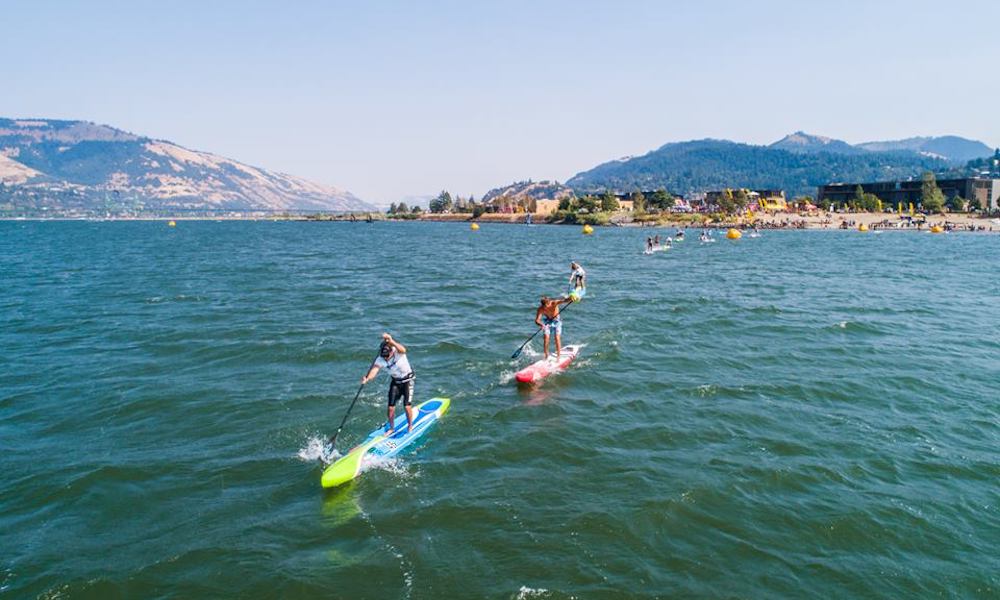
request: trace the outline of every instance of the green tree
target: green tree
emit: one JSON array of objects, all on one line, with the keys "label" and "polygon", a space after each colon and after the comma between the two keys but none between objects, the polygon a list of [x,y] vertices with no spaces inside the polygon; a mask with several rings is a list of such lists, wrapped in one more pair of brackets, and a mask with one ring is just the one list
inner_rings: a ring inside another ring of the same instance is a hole
[{"label": "green tree", "polygon": [[981,212],[984,208],[982,202],[977,196],[970,201],[969,206],[969,211]]},{"label": "green tree", "polygon": [[416,205],[414,205],[411,210],[412,214],[420,214],[424,211],[423,210],[420,206]]},{"label": "green tree", "polygon": [[429,206],[430,213],[443,213],[451,210],[453,206],[453,199],[449,192],[443,190],[438,196],[430,201]]},{"label": "green tree", "polygon": [[743,189],[738,189],[733,195],[733,201],[736,207],[740,211],[745,210],[749,203],[749,194],[747,190]]},{"label": "green tree", "polygon": [[867,212],[879,212],[883,206],[877,195],[870,193],[863,193],[860,197],[855,200],[857,206],[861,209]]},{"label": "green tree", "polygon": [[650,198],[649,205],[658,210],[669,210],[675,205],[676,201],[672,195],[664,189],[660,188],[653,193]]},{"label": "green tree", "polygon": [[856,206],[860,206],[863,204],[864,200],[865,193],[861,185],[856,185],[855,192],[853,198],[854,202]]},{"label": "green tree", "polygon": [[961,212],[965,210],[966,200],[957,194],[956,195],[948,199],[946,204],[950,212]]},{"label": "green tree", "polygon": [[633,204],[633,212],[637,214],[643,214],[646,210],[646,198],[638,188],[637,190],[630,195],[630,199],[632,200]]},{"label": "green tree", "polygon": [[818,202],[818,207],[825,211],[830,211],[832,206],[831,200],[825,198]]},{"label": "green tree", "polygon": [[619,203],[617,197],[609,189],[601,196],[601,210],[607,212],[614,212],[619,210]]},{"label": "green tree", "polygon": [[579,210],[583,210],[589,212],[595,212],[599,205],[598,199],[592,195],[588,194],[579,199]]},{"label": "green tree", "polygon": [[558,206],[558,210],[571,210],[573,201],[573,196],[567,195],[560,199]]},{"label": "green tree", "polygon": [[408,205],[404,202],[400,202],[393,213],[400,213],[405,214],[410,212]]},{"label": "green tree", "polygon": [[719,209],[726,214],[734,214],[736,211],[736,204],[734,200],[734,196],[732,190],[728,188],[719,193],[718,201]]},{"label": "green tree", "polygon": [[939,212],[943,209],[945,200],[944,195],[936,183],[936,178],[932,172],[925,172],[922,177],[921,198],[921,205],[924,210],[930,212]]},{"label": "green tree", "polygon": [[398,209],[396,203],[391,203],[389,208],[387,211],[388,214],[396,214]]}]

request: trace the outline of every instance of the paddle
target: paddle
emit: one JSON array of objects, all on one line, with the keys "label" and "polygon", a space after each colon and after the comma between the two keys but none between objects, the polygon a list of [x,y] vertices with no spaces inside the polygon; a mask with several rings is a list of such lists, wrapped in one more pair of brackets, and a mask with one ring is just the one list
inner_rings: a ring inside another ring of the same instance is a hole
[{"label": "paddle", "polygon": [[[511,359],[517,359],[523,351],[524,347],[533,340],[536,335],[544,329],[544,327],[541,327],[533,333],[525,342],[521,344],[519,348],[512,354]],[[565,307],[561,309],[559,313],[560,315],[572,305],[577,302],[571,302]]]},{"label": "paddle", "polygon": [[[333,436],[330,438],[329,443],[330,447],[333,448],[336,440],[346,422],[350,413],[359,397],[365,383],[362,383],[359,387],[357,392],[348,409],[344,416],[340,425]],[[378,354],[374,360],[373,358],[372,364],[366,372],[367,374],[375,364],[379,357]]]}]

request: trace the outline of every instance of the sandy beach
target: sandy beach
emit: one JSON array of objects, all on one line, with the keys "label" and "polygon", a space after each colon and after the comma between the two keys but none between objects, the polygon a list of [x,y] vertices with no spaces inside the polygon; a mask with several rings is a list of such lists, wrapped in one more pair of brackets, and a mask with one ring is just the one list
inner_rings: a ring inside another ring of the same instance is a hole
[{"label": "sandy beach", "polygon": [[[973,231],[1000,232],[1000,219],[968,213],[958,213],[942,215],[917,215],[913,218],[906,214],[902,217],[888,213],[829,213],[820,211],[815,213],[780,212],[754,215],[752,222],[759,228],[774,229],[856,229],[863,224],[870,230],[902,230],[925,231],[936,225],[950,231]],[[722,228],[750,226],[751,220],[746,217],[734,217],[721,221],[704,222],[705,215],[678,213],[670,213],[654,221],[635,221],[629,213],[616,216],[612,221],[613,226],[636,227],[669,227],[673,226]],[[416,220],[425,221],[459,222],[472,221],[491,223],[524,224],[527,216],[523,213],[486,213],[474,219],[468,214],[434,214],[424,213]],[[534,223],[539,224],[547,223],[544,216],[534,215]]]},{"label": "sandy beach", "polygon": [[755,222],[763,228],[834,229],[846,228],[851,229],[864,225],[870,230],[927,230],[934,226],[940,226],[946,230],[955,231],[1000,231],[1000,219],[966,213],[958,213],[943,215],[917,215],[911,218],[907,213],[902,216],[884,213],[829,213],[821,212],[817,214],[779,213],[771,215],[758,215]]}]

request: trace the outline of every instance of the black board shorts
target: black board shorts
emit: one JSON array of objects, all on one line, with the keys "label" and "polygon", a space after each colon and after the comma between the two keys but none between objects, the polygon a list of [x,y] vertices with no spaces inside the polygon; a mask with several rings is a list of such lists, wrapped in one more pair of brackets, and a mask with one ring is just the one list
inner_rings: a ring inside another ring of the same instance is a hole
[{"label": "black board shorts", "polygon": [[413,387],[415,377],[412,373],[407,377],[401,380],[391,379],[388,394],[388,407],[395,407],[398,400],[402,397],[404,406],[408,406],[412,405]]}]

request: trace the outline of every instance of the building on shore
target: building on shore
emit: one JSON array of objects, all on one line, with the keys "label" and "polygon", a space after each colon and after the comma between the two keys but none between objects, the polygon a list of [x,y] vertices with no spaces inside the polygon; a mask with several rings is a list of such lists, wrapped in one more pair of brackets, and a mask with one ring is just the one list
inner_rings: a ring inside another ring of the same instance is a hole
[{"label": "building on shore", "polygon": [[[905,206],[919,205],[921,198],[922,180],[913,180],[909,181],[894,181],[863,183],[837,183],[818,187],[817,202],[826,201],[843,204],[855,198],[857,187],[861,187],[863,192],[876,195],[887,206],[895,206],[901,203]],[[957,196],[969,201],[978,199],[983,207],[991,211],[997,210],[1000,199],[1000,179],[976,178],[961,178],[957,179],[940,179],[935,182],[948,200]]]},{"label": "building on shore", "polygon": [[[615,194],[617,200],[618,200],[621,211],[630,212],[634,212],[634,193],[627,193],[623,194]],[[670,193],[675,202],[674,207],[687,207],[684,196],[679,194]],[[657,190],[643,190],[641,191],[648,208],[650,200]]]},{"label": "building on shore", "polygon": [[[747,201],[747,208],[753,211],[784,211],[788,209],[787,199],[784,190],[776,189],[749,190],[743,188]],[[724,190],[709,191],[705,193],[704,204],[708,207],[719,207],[725,197],[732,199],[735,193],[740,190],[728,188]]]}]

